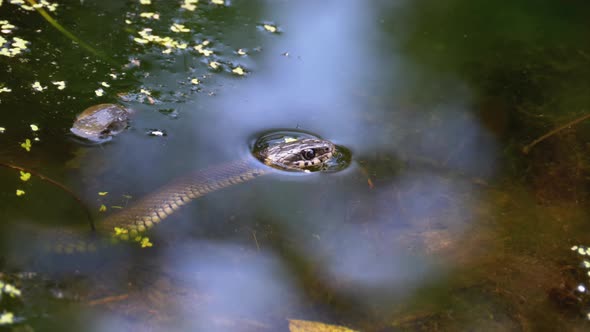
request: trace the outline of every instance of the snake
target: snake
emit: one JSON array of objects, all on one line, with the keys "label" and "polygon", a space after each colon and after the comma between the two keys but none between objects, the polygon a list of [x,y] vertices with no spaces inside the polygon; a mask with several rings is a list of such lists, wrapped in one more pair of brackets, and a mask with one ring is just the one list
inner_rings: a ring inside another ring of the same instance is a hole
[{"label": "snake", "polygon": [[[140,199],[136,203],[117,212],[94,224],[89,238],[81,236],[78,231],[62,229],[58,230],[46,230],[38,239],[41,243],[45,243],[45,249],[51,252],[69,254],[96,250],[106,242],[133,241],[140,242],[143,246],[149,244],[149,238],[145,237],[146,232],[167,218],[193,200],[218,190],[255,179],[276,169],[299,172],[308,172],[322,169],[335,154],[336,146],[328,140],[309,135],[301,137],[270,141],[257,151],[254,158],[248,158],[212,166],[175,179],[158,190]],[[128,126],[129,116],[132,112],[122,106],[114,104],[99,104],[88,108],[78,115],[71,130],[74,135],[95,143],[102,143],[110,140]]]},{"label": "snake", "polygon": [[256,158],[248,158],[212,166],[175,179],[154,192],[140,199],[134,204],[97,222],[91,235],[94,240],[82,239],[77,232],[69,231],[60,231],[58,236],[52,234],[51,245],[45,249],[55,253],[67,254],[94,251],[106,241],[96,241],[96,234],[100,240],[111,239],[106,242],[135,241],[145,244],[148,239],[144,234],[150,229],[164,220],[193,200],[218,190],[253,180],[278,169],[299,172],[309,172],[313,170],[320,170],[335,154],[336,146],[328,140],[317,138],[301,138],[293,141],[276,142],[262,149],[255,154]]}]

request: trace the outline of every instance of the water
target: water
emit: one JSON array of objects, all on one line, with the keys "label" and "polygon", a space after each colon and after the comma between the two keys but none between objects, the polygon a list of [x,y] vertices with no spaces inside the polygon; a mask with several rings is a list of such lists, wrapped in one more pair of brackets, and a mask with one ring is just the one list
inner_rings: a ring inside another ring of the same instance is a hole
[{"label": "water", "polygon": [[[590,53],[587,37],[587,3],[526,2],[498,5],[456,0],[443,3],[432,1],[233,1],[220,6],[201,0],[195,12],[180,9],[180,2],[156,1],[152,5],[115,1],[64,1],[51,16],[98,52],[77,46],[38,15],[5,2],[0,7],[0,20],[6,19],[16,26],[12,34],[31,42],[28,51],[13,58],[0,57],[0,85],[13,90],[0,93],[1,161],[33,169],[70,187],[89,207],[98,221],[184,173],[233,160],[251,158],[250,147],[257,136],[272,130],[306,130],[349,149],[353,163],[339,172],[298,175],[279,172],[205,196],[186,207],[149,234],[153,248],[121,245],[89,255],[54,256],[36,251],[34,230],[88,228],[83,207],[64,191],[35,177],[24,183],[16,170],[0,170],[3,221],[0,225],[0,279],[21,287],[21,298],[2,297],[0,307],[13,312],[21,325],[37,329],[110,331],[119,329],[268,331],[287,330],[287,319],[313,320],[368,331],[415,330],[587,330],[587,296],[577,288],[588,283],[582,256],[569,248],[588,244],[588,123],[581,122],[532,147],[527,155],[520,150],[539,136],[588,112],[587,88]],[[88,106],[113,101],[134,110],[130,128],[104,145],[83,145],[68,133],[75,116]],[[189,47],[164,54],[165,46],[135,42],[145,28],[154,29],[148,34],[171,37]],[[183,24],[190,32],[171,32],[172,23]],[[159,19],[139,18],[141,12],[159,13]],[[19,145],[28,138],[33,142],[29,153]],[[35,81],[48,88],[41,93],[31,87]],[[165,132],[167,136],[149,136],[154,129]],[[62,91],[52,82],[66,81]],[[30,123],[41,129],[33,133]]]}]

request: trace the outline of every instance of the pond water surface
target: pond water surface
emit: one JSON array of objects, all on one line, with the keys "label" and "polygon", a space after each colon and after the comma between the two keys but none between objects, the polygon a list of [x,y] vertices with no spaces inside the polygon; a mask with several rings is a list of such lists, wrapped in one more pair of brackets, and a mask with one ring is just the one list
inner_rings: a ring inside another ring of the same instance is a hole
[{"label": "pond water surface", "polygon": [[[35,171],[26,182],[17,169],[1,168],[0,279],[21,289],[21,296],[0,295],[0,313],[13,313],[14,323],[0,323],[0,327],[40,330],[95,330],[287,331],[291,319],[315,321],[366,331],[500,330],[521,331],[589,329],[585,245],[590,245],[588,214],[590,120],[557,131],[523,153],[523,147],[552,130],[589,112],[590,53],[589,6],[586,2],[522,1],[517,4],[491,4],[469,1],[239,1],[72,1],[62,1],[49,15],[87,46],[81,45],[48,23],[44,16],[7,1],[0,2],[0,17],[16,27],[2,30],[6,48],[16,36],[28,41],[27,49],[13,57],[0,56],[0,134],[1,163]],[[91,228],[84,208],[89,208],[96,224],[181,175],[231,161],[252,158],[252,143],[264,133],[297,129],[331,140],[352,156],[349,166],[334,172],[296,173],[280,171],[206,195],[171,216],[148,233],[151,247],[129,242],[91,253],[55,254],[40,247],[38,234],[48,231],[83,233]],[[93,145],[75,138],[69,131],[76,116],[86,108],[101,103],[118,103],[134,111],[129,128],[108,142]],[[66,186],[80,201],[54,183],[42,180],[40,174]]]}]

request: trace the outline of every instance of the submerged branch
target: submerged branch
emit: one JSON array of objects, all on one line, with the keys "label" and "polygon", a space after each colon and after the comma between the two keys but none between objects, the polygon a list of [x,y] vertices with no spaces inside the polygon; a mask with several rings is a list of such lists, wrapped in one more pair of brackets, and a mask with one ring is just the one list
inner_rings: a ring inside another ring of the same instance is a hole
[{"label": "submerged branch", "polygon": [[102,305],[125,300],[130,296],[127,294],[123,294],[121,295],[109,296],[107,297],[94,300],[88,302],[87,305],[91,306]]},{"label": "submerged branch", "polygon": [[90,226],[92,230],[95,230],[94,223],[91,212],[81,199],[72,191],[67,187],[59,182],[48,177],[38,172],[22,167],[8,163],[0,162],[0,166],[17,170],[30,173],[44,181],[46,181],[55,186],[59,188],[68,194],[76,200],[85,212],[89,221]]},{"label": "submerged branch", "polygon": [[97,57],[102,59],[110,63],[113,63],[106,56],[99,52],[89,45],[81,40],[51,17],[51,15],[41,7],[40,8],[35,0],[25,0],[33,7],[34,7],[41,16],[56,29],[63,34],[68,38],[77,43],[85,49]]},{"label": "submerged branch", "polygon": [[565,124],[552,130],[538,138],[534,140],[534,141],[527,145],[522,148],[522,152],[527,155],[533,147],[537,144],[550,137],[561,131],[587,119],[590,118],[590,114],[587,114],[585,115]]}]

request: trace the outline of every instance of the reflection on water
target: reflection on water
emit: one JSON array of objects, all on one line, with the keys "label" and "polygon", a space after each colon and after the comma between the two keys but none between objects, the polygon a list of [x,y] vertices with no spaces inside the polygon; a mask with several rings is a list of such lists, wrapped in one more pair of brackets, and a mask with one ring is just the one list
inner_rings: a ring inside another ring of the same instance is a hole
[{"label": "reflection on water", "polygon": [[[315,320],[367,330],[500,330],[585,329],[587,298],[577,287],[588,282],[583,263],[570,249],[573,244],[587,246],[588,123],[558,132],[523,156],[520,148],[548,131],[579,116],[587,106],[588,58],[585,4],[524,3],[482,6],[466,1],[366,2],[349,0],[336,2],[202,1],[193,10],[174,2],[70,2],[52,15],[108,58],[97,58],[45,24],[40,16],[6,3],[0,6],[0,20],[7,18],[32,45],[21,57],[0,59],[7,69],[0,76],[0,85],[13,91],[0,93],[1,148],[7,162],[32,168],[73,188],[95,212],[97,219],[124,208],[181,174],[233,160],[250,159],[251,137],[280,127],[313,132],[351,150],[352,165],[342,171],[295,176],[276,173],[202,197],[168,219],[150,233],[153,248],[118,246],[89,256],[44,257],[14,225],[62,230],[86,224],[83,210],[71,198],[34,177],[25,183],[11,170],[0,172],[5,223],[0,226],[0,277],[23,290],[21,298],[0,297],[0,307],[14,312],[23,326],[105,330],[132,328],[251,331],[288,329],[287,319]],[[75,115],[90,105],[119,102],[134,111],[129,128],[109,142],[98,146],[82,146],[67,136]],[[30,153],[19,146],[26,139],[33,139]],[[48,89],[42,92],[31,90],[35,80]],[[53,81],[66,81],[64,91],[49,84]],[[22,277],[21,271],[34,271],[34,277]],[[156,129],[165,135],[147,135]],[[41,257],[31,262],[22,256]]]},{"label": "reflection on water", "polygon": [[[158,275],[157,279],[145,283],[146,289],[139,293],[131,294],[133,307],[126,309],[142,315],[145,320],[141,325],[164,322],[177,330],[254,330],[258,329],[271,330],[273,325],[284,326],[284,313],[301,306],[292,278],[281,261],[271,253],[258,252],[246,250],[241,246],[220,242],[197,241],[186,246],[165,249],[158,258],[168,263],[159,267],[154,264],[146,263],[154,270],[147,270]],[[127,325],[119,310],[100,317],[99,326],[104,330],[118,329],[121,325]],[[150,310],[155,312],[153,316],[146,313]]]}]

